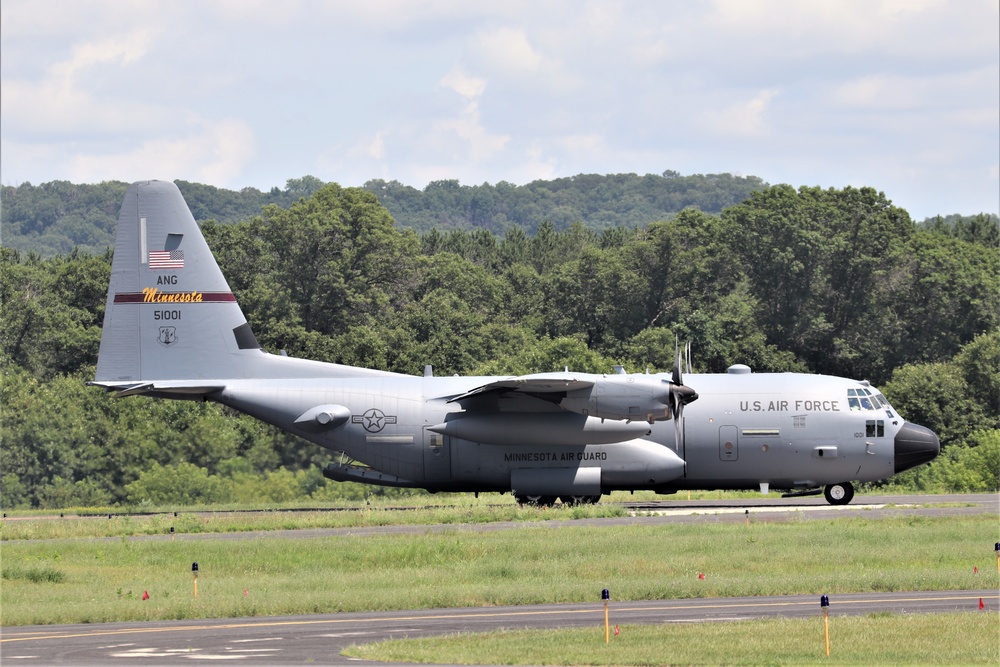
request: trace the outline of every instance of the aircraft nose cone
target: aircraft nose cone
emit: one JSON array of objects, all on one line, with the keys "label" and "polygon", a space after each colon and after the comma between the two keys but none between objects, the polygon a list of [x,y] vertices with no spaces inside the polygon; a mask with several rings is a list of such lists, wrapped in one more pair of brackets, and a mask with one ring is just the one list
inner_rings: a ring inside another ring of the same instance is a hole
[{"label": "aircraft nose cone", "polygon": [[894,439],[894,468],[896,474],[934,459],[940,452],[940,444],[938,436],[928,428],[907,422],[897,434]]}]

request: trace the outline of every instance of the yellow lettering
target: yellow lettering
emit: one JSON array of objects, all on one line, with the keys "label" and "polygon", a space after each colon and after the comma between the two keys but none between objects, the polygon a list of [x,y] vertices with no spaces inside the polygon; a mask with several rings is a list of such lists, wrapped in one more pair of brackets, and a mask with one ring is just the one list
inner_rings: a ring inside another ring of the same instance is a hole
[{"label": "yellow lettering", "polygon": [[147,287],[142,289],[143,299],[143,303],[199,303],[203,302],[203,293],[194,291],[181,293],[168,293],[160,292],[158,288],[151,288]]}]

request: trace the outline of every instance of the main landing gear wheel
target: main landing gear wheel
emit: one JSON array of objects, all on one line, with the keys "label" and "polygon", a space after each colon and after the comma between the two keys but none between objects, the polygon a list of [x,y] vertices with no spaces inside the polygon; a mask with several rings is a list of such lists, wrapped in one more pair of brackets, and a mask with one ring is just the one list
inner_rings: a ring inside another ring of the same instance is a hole
[{"label": "main landing gear wheel", "polygon": [[526,495],[517,495],[515,498],[519,504],[524,505],[544,506],[549,507],[555,504],[556,500],[556,496]]},{"label": "main landing gear wheel", "polygon": [[848,482],[843,483],[827,485],[824,490],[824,495],[827,501],[833,505],[846,505],[854,498],[854,489],[852,484]]},{"label": "main landing gear wheel", "polygon": [[574,496],[561,496],[560,499],[563,504],[569,506],[580,504],[594,504],[600,501],[600,496],[572,495]]}]

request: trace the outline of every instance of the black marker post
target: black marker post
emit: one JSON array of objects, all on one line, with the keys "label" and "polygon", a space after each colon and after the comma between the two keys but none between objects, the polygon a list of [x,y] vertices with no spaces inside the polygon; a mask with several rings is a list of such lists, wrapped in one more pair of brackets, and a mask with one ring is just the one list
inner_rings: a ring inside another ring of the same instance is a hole
[{"label": "black marker post", "polygon": [[827,595],[821,595],[821,604],[824,620],[825,646],[826,646],[826,656],[829,657],[830,653],[829,628],[828,621],[829,599]]},{"label": "black marker post", "polygon": [[606,644],[608,644],[610,640],[609,625],[609,613],[608,608],[610,597],[609,590],[606,588],[602,590],[602,599],[604,603],[604,614],[605,626]]}]

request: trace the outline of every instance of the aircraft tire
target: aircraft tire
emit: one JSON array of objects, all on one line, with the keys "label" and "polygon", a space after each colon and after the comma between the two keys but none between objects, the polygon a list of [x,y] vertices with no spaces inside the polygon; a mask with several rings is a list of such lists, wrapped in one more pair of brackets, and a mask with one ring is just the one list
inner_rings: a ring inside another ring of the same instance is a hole
[{"label": "aircraft tire", "polygon": [[515,498],[519,504],[523,505],[546,506],[551,506],[555,504],[557,497],[553,496],[527,495],[517,495]]},{"label": "aircraft tire", "polygon": [[569,506],[581,504],[594,504],[600,501],[600,496],[576,495],[571,496],[561,496],[560,499],[563,504]]},{"label": "aircraft tire", "polygon": [[843,483],[827,485],[824,490],[824,495],[827,501],[832,505],[846,505],[854,498],[854,489],[852,484],[848,482]]}]

